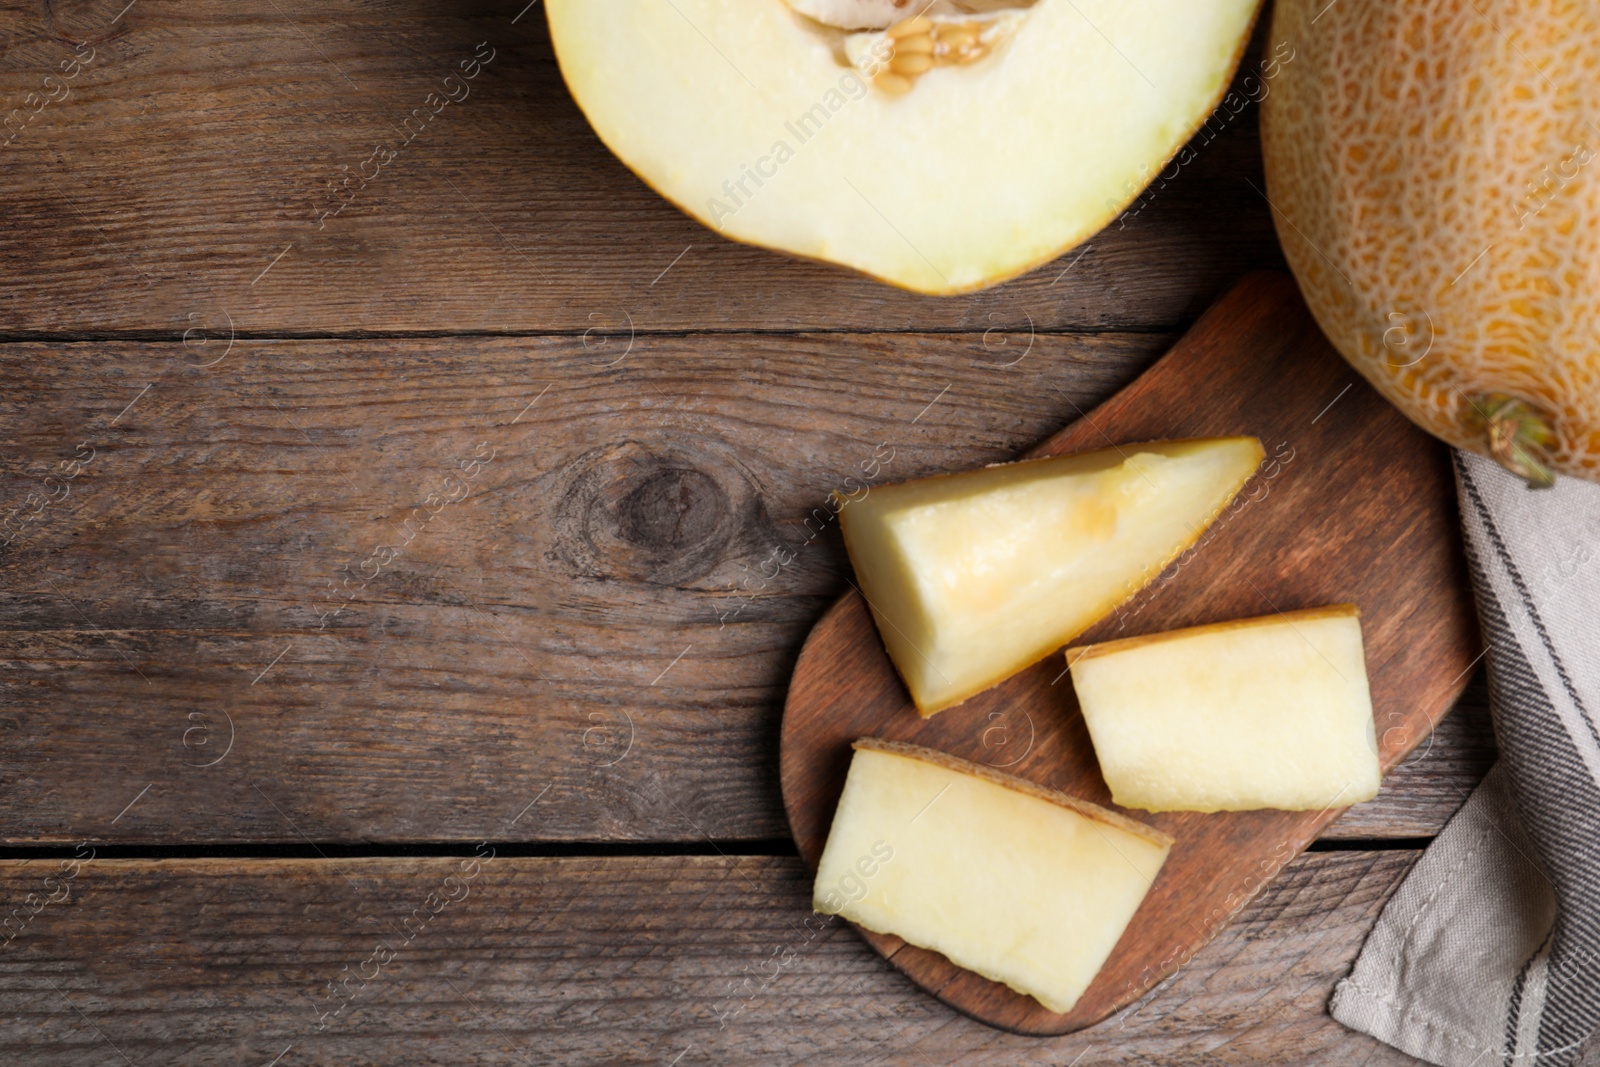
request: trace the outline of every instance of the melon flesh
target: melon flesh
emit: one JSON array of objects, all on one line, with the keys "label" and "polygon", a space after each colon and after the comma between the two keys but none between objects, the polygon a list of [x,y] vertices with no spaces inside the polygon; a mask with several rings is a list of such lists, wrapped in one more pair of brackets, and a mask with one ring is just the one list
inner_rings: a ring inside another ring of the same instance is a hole
[{"label": "melon flesh", "polygon": [[563,74],[580,107],[607,146],[650,185],[687,212],[731,238],[847,266],[916,291],[945,294],[970,290],[1016,275],[1083,241],[1116,217],[1193,133],[1223,94],[1252,27],[1259,0],[1038,0],[1000,47],[979,63],[932,70],[902,97],[874,90],[843,55],[840,33],[798,13],[782,0],[547,0],[548,19]]},{"label": "melon flesh", "polygon": [[1354,605],[1340,605],[1121,640],[1067,651],[1073,682],[1105,780],[1118,806],[1154,811],[1318,810],[1349,805],[1375,797],[1381,778],[1359,616]]},{"label": "melon flesh", "polygon": [[829,26],[847,29],[882,29],[916,16],[925,16],[937,19],[956,19],[975,14],[981,15],[995,10],[1029,6],[1036,0],[786,0],[790,7],[799,13]]},{"label": "melon flesh", "polygon": [[882,639],[920,712],[927,716],[964,700],[1057,650],[1139,590],[1197,538],[1245,484],[1264,454],[1257,438],[1238,438],[1150,443],[1011,464],[877,488],[840,511],[845,544]]},{"label": "melon flesh", "polygon": [[942,954],[956,964],[1033,997],[1053,1012],[1070,1012],[1111,953],[1162,866],[1173,841],[1164,835],[1116,814],[980,766],[917,747],[867,739],[858,743],[818,870],[813,907]]}]

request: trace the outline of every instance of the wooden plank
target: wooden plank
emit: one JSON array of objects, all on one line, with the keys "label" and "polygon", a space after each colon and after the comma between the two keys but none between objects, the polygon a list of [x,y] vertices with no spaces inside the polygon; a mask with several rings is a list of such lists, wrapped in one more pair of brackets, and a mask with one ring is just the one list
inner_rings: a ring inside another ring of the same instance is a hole
[{"label": "wooden plank", "polygon": [[[1072,647],[1339,604],[1359,606],[1380,763],[1385,771],[1402,763],[1460,696],[1481,648],[1460,544],[1454,482],[1446,447],[1410,423],[1354,373],[1321,335],[1287,275],[1263,274],[1247,279],[1214,306],[1161,360],[1124,390],[1027,454],[1035,458],[1114,448],[1128,452],[1153,439],[1258,435],[1267,456],[1238,497],[1185,555],[1121,606],[1072,640]],[[812,631],[797,662],[783,716],[780,771],[786,809],[801,856],[819,863],[858,738],[871,737],[946,753],[1115,810],[1061,656],[1053,653],[948,711],[921,718],[879,637],[879,627],[916,628],[864,599],[876,596],[865,582],[845,594]],[[1331,807],[1304,811],[1124,812],[1176,841],[1147,895],[1097,977],[1069,1011],[1060,1012],[888,933],[864,931],[863,936],[907,975],[957,1009],[1020,1034],[1061,1034],[1081,1029],[1123,1008],[1179,965],[1174,945],[1186,954],[1201,945],[1279,869],[1344,812]]]},{"label": "wooden plank", "polygon": [[[785,835],[774,770],[777,714],[797,643],[842,582],[842,558],[826,503],[830,490],[875,461],[883,478],[998,460],[1042,437],[1133,375],[1166,341],[1153,335],[1041,336],[1021,363],[1000,370],[978,335],[641,337],[631,351],[576,338],[237,343],[219,364],[217,350],[169,344],[9,345],[0,350],[3,521],[18,535],[0,560],[6,722],[4,832],[11,840],[70,839],[108,831],[127,841],[477,839],[486,808],[552,790],[522,830],[535,839],[691,839]],[[795,556],[763,589],[773,552],[782,545]],[[147,784],[152,792],[112,828],[111,819]]]},{"label": "wooden plank", "polygon": [[[5,0],[0,7],[0,117],[10,114],[0,165],[9,193],[0,246],[0,335],[150,331],[174,339],[192,329],[261,334],[379,331],[502,332],[724,328],[986,329],[1032,322],[1037,329],[1119,326],[1172,328],[1193,317],[1245,270],[1282,263],[1263,196],[1255,108],[1236,96],[1195,139],[1192,163],[1171,168],[1129,218],[1058,262],[984,295],[944,299],[912,296],[838,270],[732,244],[688,219],[629,173],[596,139],[562,85],[540,9],[521,1],[334,0],[321,5],[270,0],[92,0],[66,7]],[[1263,51],[1258,36],[1241,80]],[[459,81],[463,61],[476,76]]]},{"label": "wooden plank", "polygon": [[1138,1010],[1067,1038],[1035,1039],[1005,1034],[964,1018],[912,987],[843,926],[809,914],[809,878],[797,859],[759,857],[404,859],[316,861],[88,861],[69,880],[46,882],[57,862],[0,863],[0,901],[25,908],[28,894],[66,898],[43,906],[0,951],[0,1059],[40,1067],[85,1063],[277,1063],[277,1067],[358,1063],[903,1064],[1167,1065],[1278,1064],[1391,1067],[1418,1062],[1334,1023],[1324,1008],[1334,983],[1345,974],[1384,901],[1410,868],[1416,852],[1310,854],[1296,861],[1229,929]]},{"label": "wooden plank", "polygon": [[[215,366],[221,349],[167,344],[0,345],[0,538],[0,648],[0,825],[7,840],[226,841],[477,840],[499,808],[551,790],[515,832],[529,840],[696,840],[788,836],[776,783],[778,714],[799,642],[843,585],[846,564],[833,525],[808,517],[878,453],[880,480],[973,466],[1018,454],[1112,393],[1167,346],[1166,336],[1042,336],[1014,367],[988,365],[1003,349],[976,336],[698,336],[642,339],[623,361],[579,338],[240,342]],[[1379,819],[1347,818],[1364,835],[1416,835],[1440,824],[1482,770],[1453,756],[1485,735],[1480,722],[1469,737],[1445,736],[1400,792],[1385,790]],[[449,479],[483,442],[495,451],[462,498],[421,524],[412,509],[462,490]],[[414,533],[401,555],[378,569],[372,549]],[[773,578],[772,550],[781,544],[795,555]]]}]

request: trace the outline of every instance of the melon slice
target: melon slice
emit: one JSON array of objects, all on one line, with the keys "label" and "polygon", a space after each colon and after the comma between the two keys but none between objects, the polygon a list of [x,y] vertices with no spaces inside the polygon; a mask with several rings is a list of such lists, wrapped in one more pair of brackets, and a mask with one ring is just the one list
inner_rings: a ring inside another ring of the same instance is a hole
[{"label": "melon slice", "polygon": [[1247,481],[1265,454],[1254,437],[1149,443],[1009,464],[871,489],[867,496],[844,506],[840,513],[845,544],[886,649],[924,717],[957,704],[1055,651],[1134,594],[1196,540]]},{"label": "melon slice", "polygon": [[1173,839],[1125,817],[989,768],[911,745],[866,739],[858,742],[818,870],[813,907],[945,955],[951,962],[1033,997],[1053,1012],[1069,1012],[1112,952],[1166,859]]},{"label": "melon slice", "polygon": [[1381,776],[1359,615],[1355,605],[1336,605],[1110,642],[1067,651],[1073,681],[1103,774],[1118,806],[1154,811],[1320,810],[1369,800],[1378,792]]},{"label": "melon slice", "polygon": [[[935,5],[923,16],[934,28],[882,23],[927,6],[865,0],[686,0],[547,0],[548,19],[563,74],[580,107],[607,146],[646,182],[691,215],[730,238],[847,266],[917,292],[954,293],[980,288],[1028,270],[1088,238],[1120,213],[1199,126],[1224,93],[1252,27],[1260,0],[1079,0]],[[878,39],[849,43],[852,29]]]}]

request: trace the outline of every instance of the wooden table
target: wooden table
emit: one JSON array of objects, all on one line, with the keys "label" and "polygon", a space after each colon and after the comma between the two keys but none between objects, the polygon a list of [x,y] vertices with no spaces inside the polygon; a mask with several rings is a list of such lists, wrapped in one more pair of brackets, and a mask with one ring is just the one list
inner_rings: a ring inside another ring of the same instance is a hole
[{"label": "wooden table", "polygon": [[[658,199],[600,146],[563,88],[537,5],[420,0],[8,0],[0,12],[0,99],[8,110],[0,264],[0,559],[0,913],[0,1061],[9,1064],[1176,1064],[1400,1064],[1414,1061],[1330,1021],[1325,1005],[1386,898],[1494,758],[1481,681],[1428,745],[1139,1012],[1067,1039],[1028,1040],[978,1026],[914,989],[840,925],[810,918],[807,877],[788,840],[775,769],[780,704],[799,643],[847,574],[836,528],[812,540],[803,520],[875,450],[893,479],[1002,460],[1026,449],[1127,383],[1247,269],[1281,264],[1261,186],[1254,108],[1201,138],[1196,157],[1090,245],[1016,282],[971,297],[932,299],[722,241]],[[476,56],[478,74],[448,91],[443,77]]]}]

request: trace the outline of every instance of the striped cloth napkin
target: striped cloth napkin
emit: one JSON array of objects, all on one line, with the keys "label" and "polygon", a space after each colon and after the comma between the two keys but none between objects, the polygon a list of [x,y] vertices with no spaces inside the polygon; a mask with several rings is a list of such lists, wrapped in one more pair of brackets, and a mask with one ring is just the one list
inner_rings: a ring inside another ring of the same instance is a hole
[{"label": "striped cloth napkin", "polygon": [[1337,988],[1330,1010],[1340,1022],[1441,1067],[1560,1067],[1574,1063],[1600,1019],[1600,485],[1565,478],[1552,490],[1533,491],[1489,460],[1458,452],[1456,467],[1465,539],[1487,653],[1491,703],[1502,758],[1439,836],[1385,908],[1349,976]]}]

